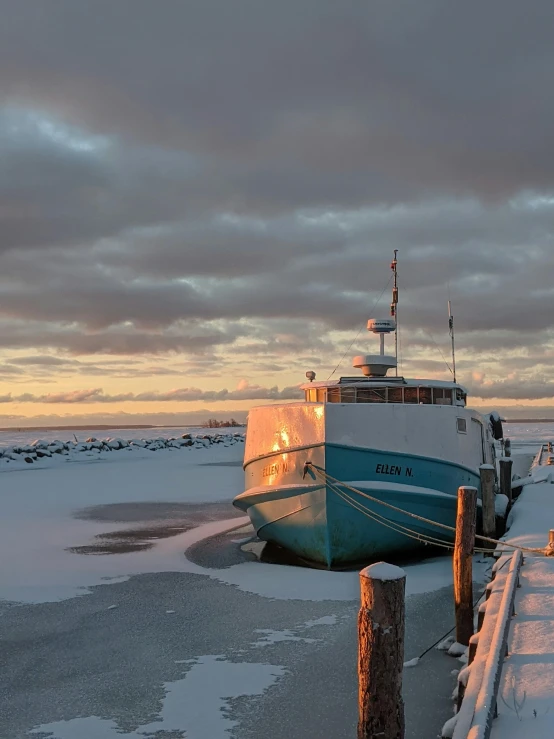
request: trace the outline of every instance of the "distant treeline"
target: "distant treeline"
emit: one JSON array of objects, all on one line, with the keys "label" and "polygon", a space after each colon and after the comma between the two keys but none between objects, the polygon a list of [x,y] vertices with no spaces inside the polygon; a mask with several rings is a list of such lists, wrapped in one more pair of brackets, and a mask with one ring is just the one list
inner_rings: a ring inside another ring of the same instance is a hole
[{"label": "distant treeline", "polygon": [[233,418],[226,421],[220,421],[216,419],[208,419],[208,421],[203,424],[203,427],[214,428],[219,428],[236,427],[244,425],[238,422]]}]

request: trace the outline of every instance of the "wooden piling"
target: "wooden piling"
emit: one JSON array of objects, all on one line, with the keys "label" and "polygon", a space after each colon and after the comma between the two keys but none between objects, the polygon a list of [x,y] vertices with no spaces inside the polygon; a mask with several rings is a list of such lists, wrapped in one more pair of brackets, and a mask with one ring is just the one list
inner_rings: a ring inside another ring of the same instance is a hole
[{"label": "wooden piling", "polygon": [[404,739],[405,724],[402,691],[402,676],[404,657],[405,585],[406,578],[404,570],[382,562],[369,566],[360,572],[361,604],[358,619],[358,662],[359,698],[358,739]]},{"label": "wooden piling", "polygon": [[476,487],[463,486],[458,489],[456,532],[455,546],[453,560],[455,608],[456,632],[456,641],[465,646],[469,646],[469,641],[473,633],[473,600],[472,577],[472,561],[475,538],[477,492]]},{"label": "wooden piling", "polygon": [[[491,465],[481,465],[480,470],[481,489],[482,511],[482,521],[483,535],[490,538],[496,538],[495,492],[494,488],[495,480],[495,468]],[[486,542],[480,542],[483,548],[494,549],[496,545]]]},{"label": "wooden piling", "polygon": [[509,503],[512,504],[512,470],[513,460],[510,458],[501,458],[499,462],[500,492],[508,497]]},{"label": "wooden piling", "polygon": [[550,529],[549,532],[549,542],[546,548],[545,547],[545,552],[546,556],[554,556],[554,529]]}]

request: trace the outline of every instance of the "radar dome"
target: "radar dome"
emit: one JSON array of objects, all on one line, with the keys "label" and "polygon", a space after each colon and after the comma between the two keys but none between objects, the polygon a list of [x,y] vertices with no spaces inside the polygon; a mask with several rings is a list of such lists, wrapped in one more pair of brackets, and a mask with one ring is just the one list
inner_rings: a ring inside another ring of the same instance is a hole
[{"label": "radar dome", "polygon": [[394,332],[396,328],[396,321],[390,317],[386,319],[369,319],[367,325],[367,330],[375,334],[382,334]]}]

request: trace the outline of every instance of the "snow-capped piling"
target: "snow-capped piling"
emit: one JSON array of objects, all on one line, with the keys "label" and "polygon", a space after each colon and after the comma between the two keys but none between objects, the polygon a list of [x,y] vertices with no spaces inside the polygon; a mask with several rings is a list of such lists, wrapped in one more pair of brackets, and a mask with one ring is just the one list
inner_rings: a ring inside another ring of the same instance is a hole
[{"label": "snow-capped piling", "polygon": [[372,739],[377,736],[381,739],[403,739],[405,730],[404,707],[402,696],[402,673],[404,662],[405,584],[406,578],[404,570],[381,561],[360,571],[361,605],[358,618],[358,663],[359,697],[358,739]]},{"label": "snow-capped piling", "polygon": [[470,639],[474,632],[473,627],[473,599],[472,576],[472,560],[475,540],[477,488],[468,486],[461,486],[458,491],[455,548],[453,558],[456,634],[456,641],[467,647]]},{"label": "snow-capped piling", "polygon": [[[495,492],[494,488],[495,478],[495,471],[493,466],[483,464],[480,468],[481,493],[482,505],[482,519],[483,535],[490,538],[496,538]],[[494,549],[495,545],[483,542],[483,547]]]},{"label": "snow-capped piling", "polygon": [[508,497],[510,507],[512,503],[512,472],[513,460],[510,458],[501,458],[499,462],[500,492]]}]

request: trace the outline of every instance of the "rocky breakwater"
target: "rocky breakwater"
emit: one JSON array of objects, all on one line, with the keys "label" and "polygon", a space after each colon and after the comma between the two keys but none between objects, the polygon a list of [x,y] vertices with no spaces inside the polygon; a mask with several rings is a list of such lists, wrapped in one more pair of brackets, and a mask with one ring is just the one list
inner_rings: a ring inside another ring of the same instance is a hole
[{"label": "rocky breakwater", "polygon": [[7,447],[0,447],[0,465],[5,466],[15,463],[26,464],[33,464],[41,461],[56,460],[61,461],[64,457],[76,461],[80,458],[104,457],[106,453],[121,453],[154,452],[162,450],[203,449],[219,446],[228,447],[238,443],[244,443],[245,434],[238,433],[195,434],[185,434],[179,437],[136,439],[127,440],[120,438],[99,439],[92,437],[83,442],[75,441],[69,441],[63,442],[59,440],[50,441],[38,439],[30,444]]}]

